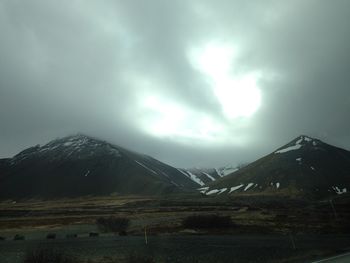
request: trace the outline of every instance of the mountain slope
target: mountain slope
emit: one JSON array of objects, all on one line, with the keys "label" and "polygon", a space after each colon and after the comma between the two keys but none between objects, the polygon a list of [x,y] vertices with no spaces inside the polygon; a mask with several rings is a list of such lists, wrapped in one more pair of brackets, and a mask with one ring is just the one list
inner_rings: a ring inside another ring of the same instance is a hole
[{"label": "mountain slope", "polygon": [[201,189],[201,192],[207,195],[217,194],[256,193],[280,193],[296,195],[300,194],[324,197],[333,194],[343,194],[350,190],[350,152],[346,150],[329,145],[317,139],[302,135],[270,154],[223,178],[212,183]]},{"label": "mountain slope", "polygon": [[125,194],[134,194],[153,195],[186,191],[200,186],[178,170],[155,159],[146,155],[136,153],[100,140],[83,135],[76,135],[54,140],[43,146],[38,145],[24,150],[12,158],[0,160],[0,198],[57,197],[92,195],[105,195],[114,193]]}]

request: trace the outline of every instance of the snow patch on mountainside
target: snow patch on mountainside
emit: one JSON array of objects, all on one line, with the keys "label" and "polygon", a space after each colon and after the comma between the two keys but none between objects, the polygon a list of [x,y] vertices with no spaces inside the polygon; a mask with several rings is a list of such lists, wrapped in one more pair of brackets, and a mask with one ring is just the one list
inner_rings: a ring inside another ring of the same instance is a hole
[{"label": "snow patch on mountainside", "polygon": [[189,177],[189,175],[180,169],[177,169],[177,170],[187,177]]},{"label": "snow patch on mountainside", "polygon": [[190,177],[189,178],[193,181],[202,186],[206,184],[205,183],[195,175],[189,171],[186,172],[188,173]]},{"label": "snow patch on mountainside", "polygon": [[280,153],[285,153],[291,151],[297,150],[304,146],[305,142],[312,142],[313,146],[316,146],[317,144],[317,142],[313,139],[309,137],[305,136],[301,136],[295,143],[295,145],[289,146],[285,148],[275,151],[275,154]]},{"label": "snow patch on mountainside", "polygon": [[231,188],[229,192],[230,193],[231,193],[243,187],[244,185],[245,184],[240,184],[240,185],[232,187]]},{"label": "snow patch on mountainside", "polygon": [[347,193],[347,188],[340,189],[338,186],[332,186],[333,190],[339,195]]},{"label": "snow patch on mountainside", "polygon": [[203,187],[198,189],[201,193],[205,194],[204,193],[209,190],[209,187]]},{"label": "snow patch on mountainside", "polygon": [[208,191],[206,194],[206,195],[210,195],[215,194],[221,191],[217,189],[215,189]]},{"label": "snow patch on mountainside", "polygon": [[220,194],[226,191],[227,189],[228,188],[224,188],[220,189],[220,190],[218,194]]},{"label": "snow patch on mountainside", "polygon": [[201,173],[207,176],[207,177],[213,181],[215,181],[215,178],[208,174],[209,173],[203,172]]},{"label": "snow patch on mountainside", "polygon": [[149,168],[145,165],[140,162],[139,162],[135,160],[135,162],[144,168],[153,173],[157,175],[157,173],[153,170]]},{"label": "snow patch on mountainside", "polygon": [[216,172],[218,176],[222,177],[221,173],[220,172],[217,168],[215,168],[215,172]]},{"label": "snow patch on mountainside", "polygon": [[244,191],[246,191],[254,185],[254,183],[250,183],[245,187]]},{"label": "snow patch on mountainside", "polygon": [[303,138],[300,138],[296,143],[296,145],[299,145],[303,140]]},{"label": "snow patch on mountainside", "polygon": [[227,166],[228,167],[216,168],[215,169],[216,173],[221,177],[224,177],[239,170],[239,169],[235,167]]},{"label": "snow patch on mountainside", "polygon": [[191,179],[193,181],[201,186],[205,185],[205,183],[199,178],[195,175],[189,171],[183,171],[180,169],[176,169],[187,177]]},{"label": "snow patch on mountainside", "polygon": [[303,139],[308,142],[313,141],[313,139],[309,137],[305,136],[304,135]]},{"label": "snow patch on mountainside", "polygon": [[83,135],[77,134],[79,135],[70,136],[62,138],[56,139],[48,143],[43,146],[38,145],[30,148],[22,152],[15,156],[16,162],[23,160],[27,157],[37,155],[41,155],[49,153],[52,155],[61,156],[67,158],[73,155],[80,157],[84,156],[85,157],[89,156],[93,156],[95,152],[98,152],[111,154],[117,157],[122,157],[117,147],[103,141],[98,141]]},{"label": "snow patch on mountainside", "polygon": [[223,188],[221,189],[214,189],[207,192],[206,195],[219,194],[217,195],[221,194],[227,190],[227,188]]},{"label": "snow patch on mountainside", "polygon": [[285,153],[291,151],[300,149],[302,146],[303,145],[297,144],[296,145],[290,146],[286,148],[276,151],[275,153]]},{"label": "snow patch on mountainside", "polygon": [[238,168],[224,168],[226,169],[222,170],[223,176],[226,176],[227,175],[235,172],[238,171]]}]

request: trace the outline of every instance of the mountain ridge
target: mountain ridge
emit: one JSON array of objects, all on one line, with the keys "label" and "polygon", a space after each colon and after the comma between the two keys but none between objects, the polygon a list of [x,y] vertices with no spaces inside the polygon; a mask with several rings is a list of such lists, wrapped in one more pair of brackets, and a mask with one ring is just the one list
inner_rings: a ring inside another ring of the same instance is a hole
[{"label": "mountain ridge", "polygon": [[37,197],[62,197],[69,196],[121,194],[153,195],[179,193],[190,193],[199,190],[203,195],[266,194],[305,195],[321,196],[347,193],[350,188],[350,152],[305,135],[300,135],[285,145],[249,164],[238,168],[231,166],[224,167],[220,169],[211,168],[205,169],[195,168],[191,169],[175,168],[147,155],[138,153],[97,138],[78,133],[53,140],[41,146],[37,145],[28,148],[9,158],[0,159],[0,198]]}]

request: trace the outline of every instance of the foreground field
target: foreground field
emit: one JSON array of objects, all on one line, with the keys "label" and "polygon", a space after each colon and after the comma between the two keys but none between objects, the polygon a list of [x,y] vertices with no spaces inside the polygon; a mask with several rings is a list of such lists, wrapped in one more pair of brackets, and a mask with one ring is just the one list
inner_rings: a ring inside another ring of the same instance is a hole
[{"label": "foreground field", "polygon": [[[322,201],[310,201],[286,198],[243,196],[228,200],[193,196],[175,196],[164,199],[132,196],[124,197],[110,196],[108,197],[89,197],[74,199],[46,200],[4,201],[0,203],[0,240],[0,254],[1,262],[23,262],[23,258],[28,251],[44,246],[50,246],[74,253],[85,260],[92,262],[128,262],[129,253],[141,253],[141,255],[151,256],[152,260],[148,262],[297,262],[345,251],[350,247],[350,207],[346,197]],[[126,218],[131,222],[125,232],[104,232],[96,223],[97,219],[111,217]],[[183,223],[194,214],[197,221],[209,215],[231,219],[231,224],[222,224],[222,221],[213,221],[210,225],[193,223],[189,226]],[[13,240],[15,235],[21,236],[23,240]]]}]

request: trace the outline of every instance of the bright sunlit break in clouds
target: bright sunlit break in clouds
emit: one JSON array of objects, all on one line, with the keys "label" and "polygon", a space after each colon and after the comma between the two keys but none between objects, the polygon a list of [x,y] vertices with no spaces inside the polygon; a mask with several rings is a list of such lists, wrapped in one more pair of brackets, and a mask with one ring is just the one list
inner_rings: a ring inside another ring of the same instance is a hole
[{"label": "bright sunlit break in clouds", "polygon": [[189,143],[201,143],[204,141],[209,142],[213,141],[218,143],[223,128],[211,118],[208,116],[193,111],[179,104],[152,96],[144,98],[143,102],[144,110],[149,114],[150,118],[144,118],[145,122],[144,123],[145,130],[156,136],[163,137],[168,137],[178,142]]},{"label": "bright sunlit break in clouds", "polygon": [[[188,60],[190,64],[203,78],[207,83],[203,85],[202,90],[207,89],[207,92],[213,95],[213,99],[219,105],[224,116],[229,121],[231,126],[237,126],[241,121],[236,118],[248,118],[256,112],[260,106],[261,100],[260,90],[257,86],[258,74],[253,72],[239,74],[234,72],[234,50],[232,46],[221,44],[208,44],[206,45],[192,48],[187,53]],[[195,145],[202,144],[240,144],[242,140],[233,137],[226,133],[224,126],[223,120],[216,119],[208,113],[195,111],[180,101],[175,100],[166,96],[161,97],[153,94],[153,85],[163,85],[155,80],[153,81],[148,80],[143,83],[138,82],[136,85],[146,91],[139,96],[139,100],[141,108],[139,113],[143,115],[141,125],[144,130],[153,136],[170,139],[180,143]]]},{"label": "bright sunlit break in clouds", "polygon": [[261,101],[260,89],[257,87],[258,73],[248,72],[241,74],[235,73],[234,68],[235,64],[235,50],[233,46],[216,44],[209,44],[201,48],[195,48],[190,54],[190,59],[195,67],[203,73],[208,78],[209,84],[222,107],[223,112],[228,118],[247,117],[251,116],[259,108]]},{"label": "bright sunlit break in clouds", "polygon": [[350,2],[341,0],[329,1],[298,0],[290,1],[269,0],[265,1],[198,0],[188,1],[139,0],[117,1],[19,0],[21,1],[0,1],[0,157],[10,157],[27,147],[78,132],[104,139],[132,150],[147,154],[178,167],[208,166],[214,167],[251,161],[273,150],[301,134],[306,134],[346,148],[350,148],[350,125],[348,121],[350,109],[350,29],[349,25]]}]

